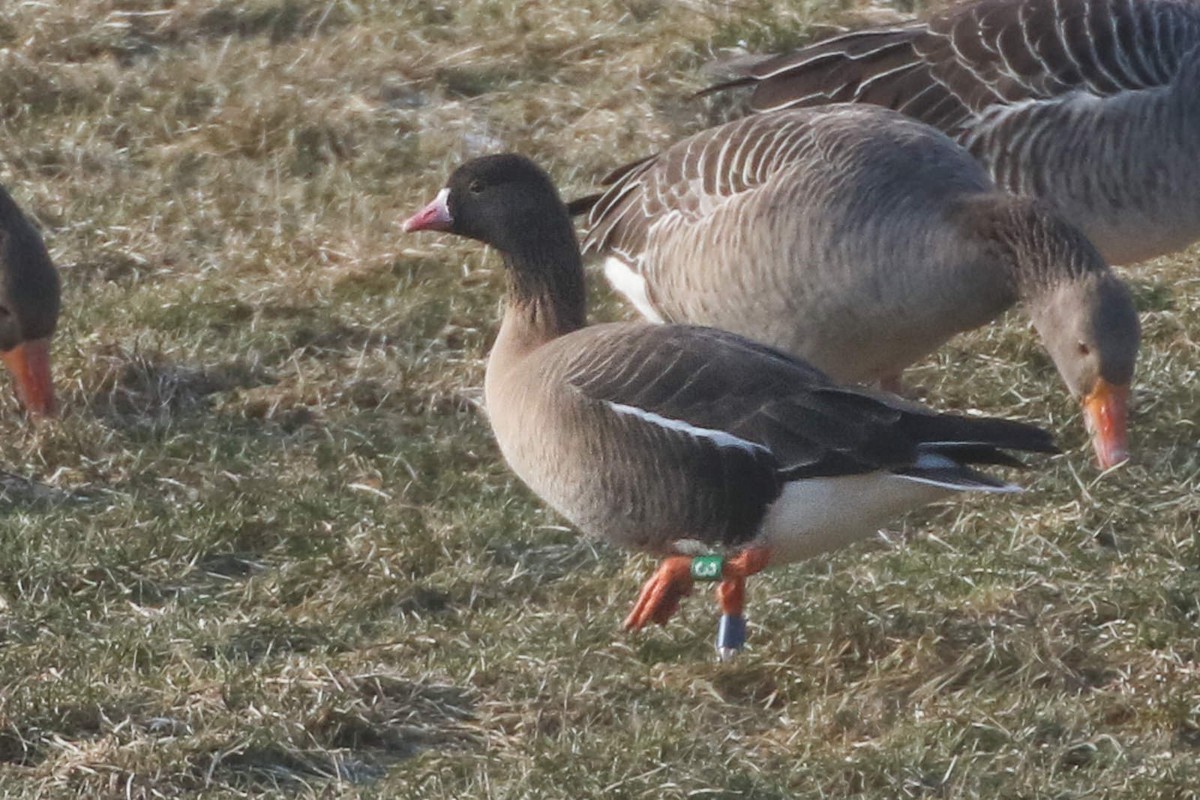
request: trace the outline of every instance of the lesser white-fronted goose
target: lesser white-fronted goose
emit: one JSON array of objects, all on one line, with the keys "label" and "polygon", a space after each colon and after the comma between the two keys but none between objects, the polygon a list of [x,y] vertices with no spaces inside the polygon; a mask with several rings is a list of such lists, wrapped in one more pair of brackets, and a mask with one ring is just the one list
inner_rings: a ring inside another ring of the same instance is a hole
[{"label": "lesser white-fronted goose", "polygon": [[902,370],[960,332],[986,324],[1020,300],[1072,394],[1082,400],[1100,465],[1106,468],[1127,458],[1127,400],[1139,343],[1139,325],[1129,292],[1083,235],[1053,214],[1045,203],[998,192],[975,160],[942,133],[894,112],[871,106],[842,105],[748,117],[692,136],[657,155],[614,172],[606,193],[572,204],[577,212],[589,206],[585,250],[606,253],[605,275],[650,319],[722,327],[804,358],[839,382],[879,380],[891,388]]},{"label": "lesser white-fronted goose", "polygon": [[50,338],[56,328],[60,305],[60,284],[58,274],[50,259],[42,238],[5,189],[0,186],[0,357],[14,377],[18,396],[29,413],[35,416],[51,414],[55,409],[49,350]]},{"label": "lesser white-fronted goose", "polygon": [[724,85],[754,84],[752,107],[759,111],[842,102],[870,103],[892,108],[946,131],[983,162],[998,185],[1010,191],[1038,196],[1054,203],[1066,219],[1080,227],[1112,264],[1132,263],[1180,249],[1200,238],[1200,83],[1200,4],[1192,0],[978,0],[950,8],[926,22],[844,34],[756,64],[745,78]]},{"label": "lesser white-fronted goose", "polygon": [[[971,464],[1014,464],[1002,449],[1054,452],[1050,436],[1036,427],[1003,420],[945,415],[833,385],[821,372],[784,354],[731,333],[705,327],[619,323],[585,326],[585,292],[581,256],[568,213],[548,176],[529,160],[512,154],[479,158],[458,168],[433,202],[405,222],[405,231],[446,231],[488,243],[500,252],[507,270],[509,290],[506,312],[488,362],[484,390],[489,419],[503,455],[516,474],[544,500],[583,531],[619,545],[667,557],[625,622],[629,629],[667,620],[696,577],[720,578],[719,595],[724,614],[718,646],[727,652],[741,647],[744,579],[768,565],[804,558],[866,536],[892,516],[961,490],[1006,491],[1013,487],[972,469]],[[716,557],[691,558],[710,550]]]}]

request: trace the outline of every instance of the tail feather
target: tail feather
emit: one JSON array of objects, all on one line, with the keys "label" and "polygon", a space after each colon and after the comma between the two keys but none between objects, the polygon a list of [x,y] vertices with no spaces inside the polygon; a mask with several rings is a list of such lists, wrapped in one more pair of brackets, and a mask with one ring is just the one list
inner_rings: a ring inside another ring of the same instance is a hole
[{"label": "tail feather", "polygon": [[590,212],[595,205],[603,196],[604,192],[598,192],[571,200],[566,203],[569,216],[573,217],[585,215]]},{"label": "tail feather", "polygon": [[903,416],[902,424],[907,435],[924,446],[940,449],[967,448],[976,454],[987,449],[997,449],[1054,454],[1060,452],[1056,445],[1050,432],[1031,424],[1004,419],[943,414],[922,414],[910,413]]},{"label": "tail feather", "polygon": [[939,466],[929,467],[915,466],[895,471],[896,474],[915,481],[956,491],[970,490],[997,493],[1010,493],[1022,491],[1020,487],[1014,484],[996,479],[965,466],[960,465],[944,467]]}]

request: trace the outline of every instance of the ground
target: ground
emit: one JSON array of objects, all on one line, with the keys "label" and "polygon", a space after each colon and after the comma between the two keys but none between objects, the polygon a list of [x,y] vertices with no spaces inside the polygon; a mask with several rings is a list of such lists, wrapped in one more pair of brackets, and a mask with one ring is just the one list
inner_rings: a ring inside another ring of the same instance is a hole
[{"label": "ground", "polygon": [[[1137,460],[1102,476],[1095,469],[1078,414],[1023,315],[954,341],[910,375],[932,404],[1036,420],[1059,433],[1063,456],[1032,459],[1021,497],[969,498],[901,520],[882,538],[750,581],[751,648],[729,665],[713,662],[714,603],[694,596],[671,625],[629,636],[618,628],[652,562],[581,540],[505,470],[478,406],[484,359],[497,322],[502,279],[494,254],[446,236],[403,236],[396,222],[428,201],[464,157],[510,148],[537,158],[573,197],[618,163],[643,155],[725,113],[690,95],[711,80],[705,65],[738,52],[783,48],[840,26],[912,11],[912,6],[704,0],[385,2],[381,0],[9,0],[0,7],[0,179],[41,227],[65,283],[65,313],[53,348],[62,419],[33,427],[0,385],[0,793],[7,797],[825,798],[1187,798],[1200,792],[1200,434],[1200,251],[1127,270],[1146,329],[1132,427]],[[629,314],[593,279],[596,318]]]}]

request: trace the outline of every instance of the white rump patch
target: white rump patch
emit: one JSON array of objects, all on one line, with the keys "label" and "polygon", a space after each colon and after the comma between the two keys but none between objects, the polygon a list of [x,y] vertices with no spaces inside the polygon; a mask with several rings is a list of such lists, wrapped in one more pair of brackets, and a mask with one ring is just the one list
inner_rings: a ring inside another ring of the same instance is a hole
[{"label": "white rump patch", "polygon": [[609,255],[604,262],[604,275],[611,286],[628,300],[646,320],[658,324],[665,323],[664,319],[651,303],[645,278],[619,257]]},{"label": "white rump patch", "polygon": [[767,452],[767,448],[753,442],[745,440],[723,431],[695,426],[685,422],[664,417],[640,408],[607,401],[602,401],[618,414],[634,416],[642,420],[669,430],[684,432],[694,437],[709,440],[721,447],[733,447],[751,451]]}]

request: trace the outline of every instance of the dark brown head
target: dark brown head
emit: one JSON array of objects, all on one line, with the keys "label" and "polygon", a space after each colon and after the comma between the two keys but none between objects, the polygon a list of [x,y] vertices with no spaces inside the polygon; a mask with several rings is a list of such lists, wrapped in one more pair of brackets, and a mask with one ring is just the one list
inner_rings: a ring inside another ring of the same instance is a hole
[{"label": "dark brown head", "polygon": [[49,344],[56,327],[60,309],[61,288],[58,274],[50,259],[42,238],[5,190],[0,186],[0,357],[13,375],[18,396],[31,415],[40,416],[52,414],[56,408],[50,367]]},{"label": "dark brown head", "polygon": [[1082,401],[1086,421],[1101,468],[1108,468],[1128,459],[1128,403],[1140,338],[1140,327],[1129,289],[1108,269],[1078,276],[1047,289],[1029,301],[1030,314],[1054,363],[1073,395]]},{"label": "dark brown head", "polygon": [[531,303],[543,313],[550,313],[564,330],[583,325],[584,291],[582,259],[569,215],[550,177],[530,159],[516,154],[500,154],[473,159],[458,168],[432,202],[404,222],[404,231],[439,230],[475,239],[496,248],[503,256],[509,270],[513,297],[517,303]]},{"label": "dark brown head", "polygon": [[458,167],[433,202],[403,223],[406,231],[439,230],[479,240],[505,253],[518,253],[536,245],[537,240],[546,237],[562,239],[562,229],[571,230],[570,219],[552,181],[544,171],[528,158],[514,154],[500,154],[473,159]]}]

